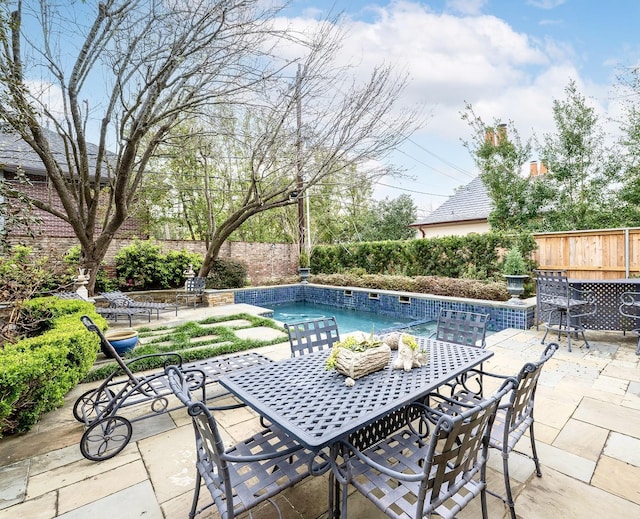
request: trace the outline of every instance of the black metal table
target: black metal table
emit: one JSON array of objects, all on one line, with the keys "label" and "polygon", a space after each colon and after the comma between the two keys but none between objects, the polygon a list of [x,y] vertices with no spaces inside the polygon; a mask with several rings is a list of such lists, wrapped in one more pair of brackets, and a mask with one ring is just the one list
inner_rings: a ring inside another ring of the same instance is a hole
[{"label": "black metal table", "polygon": [[[311,450],[317,451],[387,416],[393,416],[393,412],[433,391],[446,382],[489,359],[494,354],[489,350],[419,338],[419,346],[429,351],[429,364],[421,368],[415,368],[408,372],[389,367],[358,379],[352,388],[344,385],[345,377],[337,372],[325,370],[325,361],[330,351],[325,350],[225,375],[219,378],[220,384],[260,414],[295,438],[303,445]],[[386,435],[383,427],[379,435]]]}]

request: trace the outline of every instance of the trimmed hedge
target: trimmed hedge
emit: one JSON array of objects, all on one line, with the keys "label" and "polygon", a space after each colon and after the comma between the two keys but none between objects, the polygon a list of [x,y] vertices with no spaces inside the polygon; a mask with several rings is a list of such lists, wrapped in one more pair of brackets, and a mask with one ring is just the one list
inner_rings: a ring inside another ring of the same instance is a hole
[{"label": "trimmed hedge", "polygon": [[447,296],[462,298],[480,299],[496,301],[505,301],[510,299],[504,282],[497,282],[468,279],[460,279],[435,276],[419,276],[415,277],[401,276],[375,275],[329,274],[310,275],[309,282],[324,285],[366,288],[407,292]]},{"label": "trimmed hedge", "polygon": [[37,319],[43,319],[44,331],[41,335],[24,339],[12,344],[6,344],[0,351],[0,436],[28,431],[34,426],[43,414],[62,405],[65,395],[85,377],[93,365],[100,347],[97,335],[87,331],[80,320],[80,315],[89,315],[99,327],[106,328],[106,321],[96,313],[92,304],[83,301],[63,300],[53,297],[33,299],[24,303],[24,309]]},{"label": "trimmed hedge", "polygon": [[512,236],[492,232],[483,234],[472,234],[465,236],[450,236],[438,238],[358,243],[314,247],[311,259],[311,269],[314,274],[329,274],[353,271],[371,274],[402,275],[407,276],[435,276],[453,278],[469,277],[470,272],[476,273],[480,278],[489,279],[497,277],[501,273],[502,261],[500,255],[502,251],[517,245],[526,257],[535,248],[535,242],[530,235]]}]

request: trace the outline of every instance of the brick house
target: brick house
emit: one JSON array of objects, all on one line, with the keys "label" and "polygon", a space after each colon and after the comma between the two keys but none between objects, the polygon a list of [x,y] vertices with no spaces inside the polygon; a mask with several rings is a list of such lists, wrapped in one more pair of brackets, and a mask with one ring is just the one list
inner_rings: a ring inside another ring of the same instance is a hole
[{"label": "brick house", "polygon": [[[44,167],[39,157],[27,143],[20,137],[0,125],[0,174],[4,180],[17,190],[21,191],[32,197],[45,201],[64,212],[62,205],[55,190],[46,174]],[[49,237],[74,237],[73,228],[63,220],[42,210],[34,209],[36,215],[42,223],[38,231],[43,235]],[[136,236],[143,239],[148,237],[141,222],[135,218],[128,218],[117,233],[119,238],[124,238]],[[45,130],[53,153],[60,164],[65,164],[64,142],[58,134],[49,130]],[[97,155],[97,146],[88,143],[89,161]],[[28,179],[29,183],[21,182],[18,177],[19,171]],[[20,235],[19,230],[13,230],[12,234]],[[4,224],[0,219],[0,225]]]}]

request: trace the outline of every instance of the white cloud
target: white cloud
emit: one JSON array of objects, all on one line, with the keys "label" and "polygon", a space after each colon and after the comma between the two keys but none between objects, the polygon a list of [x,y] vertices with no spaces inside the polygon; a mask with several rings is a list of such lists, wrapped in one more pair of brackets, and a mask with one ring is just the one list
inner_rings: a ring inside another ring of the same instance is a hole
[{"label": "white cloud", "polygon": [[[377,63],[392,63],[412,77],[403,101],[410,106],[424,105],[431,116],[427,126],[412,138],[423,147],[447,159],[468,172],[476,171],[473,162],[460,141],[470,139],[470,130],[460,116],[466,102],[470,102],[477,114],[488,122],[499,119],[504,122],[513,121],[523,139],[553,130],[552,101],[564,98],[564,89],[571,79],[576,81],[579,89],[587,96],[595,96],[599,113],[603,113],[607,98],[603,86],[582,82],[579,69],[572,64],[577,61],[575,50],[566,43],[548,38],[538,38],[533,27],[531,34],[519,32],[502,19],[489,15],[475,14],[482,6],[482,1],[449,1],[447,13],[438,13],[421,3],[405,1],[393,2],[383,7],[375,7],[374,15],[364,20],[350,20],[340,59],[345,63],[355,64],[354,72],[366,77]],[[470,180],[469,176],[446,165],[409,144],[395,159],[405,160],[408,170],[418,178],[413,189],[442,193]],[[537,7],[551,8],[560,4],[556,2],[536,2]],[[454,8],[465,15],[452,15]],[[295,24],[307,23],[300,18]],[[413,163],[407,154],[417,158]]]},{"label": "white cloud", "polygon": [[[63,120],[64,114],[64,105],[63,96],[60,87],[52,83],[39,80],[28,80],[26,84],[29,91],[36,101],[42,104],[56,119]],[[40,122],[44,124],[44,120]]]},{"label": "white cloud", "polygon": [[565,3],[566,0],[528,0],[527,3],[528,4],[538,8],[548,10],[553,9]]},{"label": "white cloud", "polygon": [[487,0],[448,0],[446,3],[447,9],[456,12],[466,15],[476,15],[481,13],[482,9],[487,2]]}]

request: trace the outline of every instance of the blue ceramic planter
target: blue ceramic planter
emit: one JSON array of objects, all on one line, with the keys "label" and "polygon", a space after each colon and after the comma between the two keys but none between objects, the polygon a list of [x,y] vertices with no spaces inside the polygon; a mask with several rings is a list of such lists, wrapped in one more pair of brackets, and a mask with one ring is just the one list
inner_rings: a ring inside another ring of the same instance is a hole
[{"label": "blue ceramic planter", "polygon": [[110,343],[119,355],[123,355],[133,350],[139,340],[137,331],[132,331],[127,338],[121,334],[116,335],[115,337],[123,337],[121,338],[111,338],[107,337]]}]

